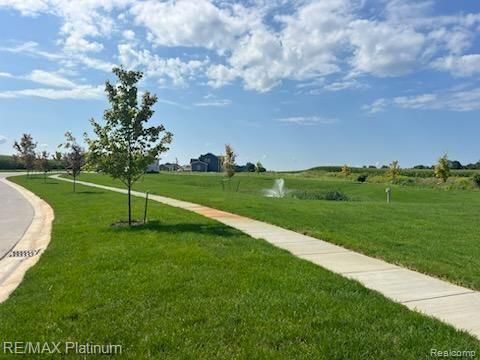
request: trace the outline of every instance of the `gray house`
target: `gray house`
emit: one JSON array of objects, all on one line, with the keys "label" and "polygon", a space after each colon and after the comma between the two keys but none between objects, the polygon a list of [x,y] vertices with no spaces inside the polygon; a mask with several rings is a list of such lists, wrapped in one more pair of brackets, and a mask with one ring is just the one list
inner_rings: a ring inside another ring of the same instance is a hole
[{"label": "gray house", "polygon": [[202,172],[222,172],[222,156],[217,156],[211,153],[206,154],[202,155],[197,159],[191,159],[190,162],[191,167],[191,171]]}]

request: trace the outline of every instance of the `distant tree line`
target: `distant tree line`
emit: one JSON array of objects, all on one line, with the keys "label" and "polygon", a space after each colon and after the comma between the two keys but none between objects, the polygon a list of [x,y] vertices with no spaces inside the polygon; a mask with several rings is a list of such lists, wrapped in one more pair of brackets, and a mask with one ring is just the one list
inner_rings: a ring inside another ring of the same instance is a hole
[{"label": "distant tree line", "polygon": [[[461,162],[457,160],[448,160],[448,165],[451,170],[480,170],[480,161],[479,161],[475,163],[470,163],[465,165],[461,164]],[[422,165],[417,165],[412,168],[414,169],[432,169],[432,171],[435,167],[434,165],[430,166]]]}]

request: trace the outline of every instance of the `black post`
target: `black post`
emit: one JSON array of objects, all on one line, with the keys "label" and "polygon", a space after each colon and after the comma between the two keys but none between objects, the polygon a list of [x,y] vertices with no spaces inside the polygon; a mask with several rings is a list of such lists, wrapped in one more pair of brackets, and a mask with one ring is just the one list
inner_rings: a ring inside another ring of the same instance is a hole
[{"label": "black post", "polygon": [[132,220],[131,217],[131,186],[128,186],[128,223],[130,227],[131,225]]},{"label": "black post", "polygon": [[144,215],[144,219],[143,223],[146,224],[147,216],[148,202],[149,192],[146,192],[145,203]]}]

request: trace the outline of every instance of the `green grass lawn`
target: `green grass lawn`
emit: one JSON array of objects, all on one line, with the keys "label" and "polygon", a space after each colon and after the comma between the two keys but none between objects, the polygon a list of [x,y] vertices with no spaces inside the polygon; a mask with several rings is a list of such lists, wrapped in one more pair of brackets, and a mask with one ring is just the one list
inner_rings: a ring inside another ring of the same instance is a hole
[{"label": "green grass lawn", "polygon": [[[152,202],[150,208],[151,225],[131,229],[113,228],[109,225],[125,217],[126,196],[83,186],[77,186],[78,193],[71,193],[71,184],[49,179],[46,185],[41,178],[16,177],[14,181],[30,189],[49,202],[55,211],[52,242],[35,267],[28,272],[23,283],[6,302],[0,305],[0,338],[4,341],[69,341],[123,344],[123,359],[211,359],[215,358],[330,359],[412,359],[429,358],[431,348],[446,350],[455,349],[480,351],[479,341],[442,323],[410,311],[359,285],[293,256],[262,241],[253,239],[225,226],[198,215]],[[136,199],[134,212],[141,213],[142,199]]]},{"label": "green grass lawn", "polygon": [[[341,202],[320,200],[274,199],[261,196],[261,190],[272,186],[274,178],[280,176],[268,174],[236,175],[233,181],[232,191],[222,191],[221,176],[214,174],[173,174],[164,173],[146,175],[144,179],[136,184],[136,189],[196,202],[275,224],[342,245],[351,249],[451,281],[480,291],[480,238],[479,225],[480,191],[449,190],[420,187],[391,185],[393,202],[386,205],[385,196],[385,184],[363,184],[327,178],[308,178],[283,174],[286,180],[286,186],[291,189],[314,191],[340,190],[348,195],[353,201]],[[109,185],[123,186],[105,175],[85,174],[80,179]],[[239,192],[234,191],[240,180]]]}]

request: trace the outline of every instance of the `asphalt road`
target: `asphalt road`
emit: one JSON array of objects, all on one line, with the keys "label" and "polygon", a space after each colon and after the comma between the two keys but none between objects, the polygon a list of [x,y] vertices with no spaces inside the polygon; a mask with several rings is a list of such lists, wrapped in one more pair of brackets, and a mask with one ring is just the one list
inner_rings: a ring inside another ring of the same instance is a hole
[{"label": "asphalt road", "polygon": [[[21,238],[33,220],[34,210],[28,201],[18,192],[15,189],[0,181],[0,259],[4,257],[14,246]],[[8,173],[0,172],[0,179],[13,175],[12,173]]]}]

